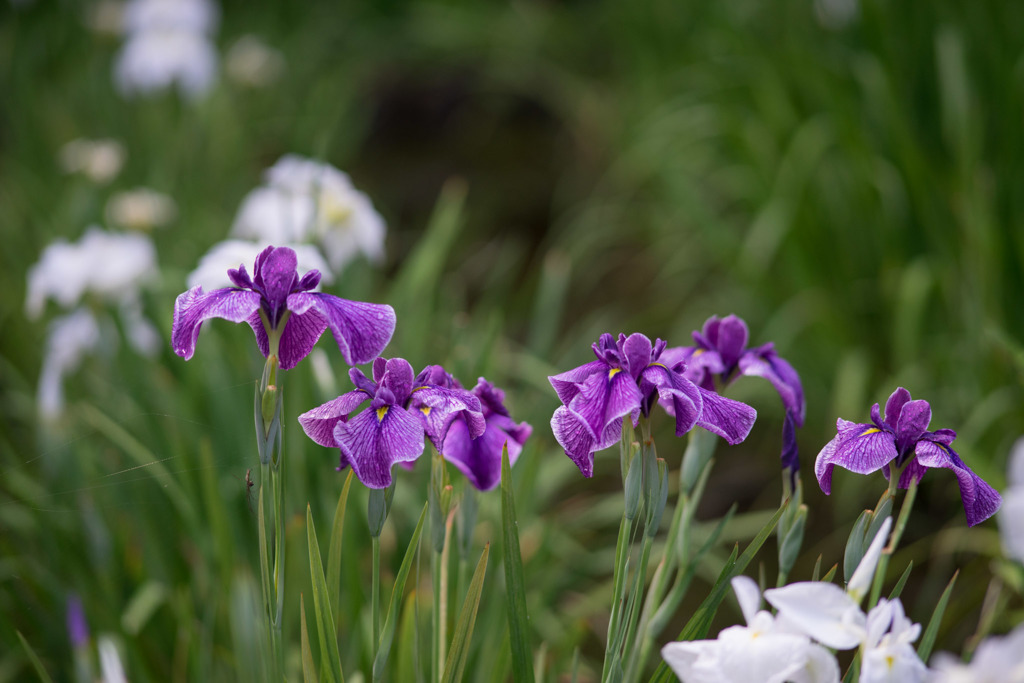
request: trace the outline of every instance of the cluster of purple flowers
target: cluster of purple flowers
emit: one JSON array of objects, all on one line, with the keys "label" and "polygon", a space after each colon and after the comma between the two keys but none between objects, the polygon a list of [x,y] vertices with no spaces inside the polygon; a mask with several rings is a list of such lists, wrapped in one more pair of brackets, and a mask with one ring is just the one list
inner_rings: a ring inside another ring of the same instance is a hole
[{"label": "cluster of purple flowers", "polygon": [[[504,405],[504,393],[482,378],[470,392],[440,366],[429,366],[416,376],[407,360],[378,357],[394,334],[395,314],[391,306],[351,301],[315,291],[321,276],[315,269],[300,277],[292,249],[268,247],[256,259],[251,279],[244,266],[227,273],[235,286],[206,293],[198,286],[180,295],[175,304],[171,346],[182,358],[192,358],[202,321],[215,317],[250,324],[264,357],[276,357],[282,369],[290,369],[308,355],[325,330],[330,329],[344,359],[350,366],[373,360],[372,379],[353,367],[349,374],[355,389],[301,415],[299,421],[308,436],[318,444],[340,449],[339,469],[351,466],[364,485],[379,489],[391,485],[393,464],[409,465],[423,454],[426,438],[480,490],[492,489],[499,481],[502,449],[514,463],[533,428],[513,421]],[[659,403],[674,420],[677,437],[699,425],[735,445],[747,438],[757,415],[752,407],[717,393],[739,376],[761,376],[777,390],[785,410],[782,465],[795,476],[799,464],[794,428],[804,425],[806,406],[801,382],[794,368],[777,354],[772,343],[748,348],[749,329],[738,316],[708,318],[701,331],[693,333],[694,346],[669,348],[665,341],[638,334],[602,335],[593,348],[596,360],[548,378],[561,402],[550,422],[556,440],[585,476],[593,476],[594,453],[618,443],[626,417],[636,426]],[[838,420],[838,435],[824,447],[816,459],[815,472],[823,492],[830,493],[832,469],[837,465],[862,474],[881,470],[903,489],[922,478],[926,468],[949,468],[957,476],[969,524],[974,525],[992,515],[1000,505],[999,494],[972,472],[950,446],[956,435],[951,429],[927,430],[932,413],[926,400],[914,401],[902,386],[888,399],[884,420],[877,404],[872,408],[870,425]]]},{"label": "cluster of purple flowers", "polygon": [[[400,358],[379,358],[395,330],[395,315],[391,306],[351,301],[316,291],[321,275],[314,269],[299,277],[295,252],[288,248],[268,247],[257,256],[251,279],[243,265],[227,273],[235,286],[204,293],[200,285],[180,294],[175,304],[172,338],[173,351],[186,359],[192,358],[202,322],[213,317],[250,324],[264,357],[276,357],[282,370],[290,369],[309,354],[325,330],[330,329],[346,364],[355,365],[373,360],[372,379],[353,367],[349,373],[355,389],[299,416],[300,424],[313,442],[340,450],[340,469],[351,466],[362,483],[377,490],[392,485],[392,465],[412,463],[423,454],[426,438],[480,490],[492,489],[499,482],[502,450],[506,448],[513,463],[533,429],[526,423],[515,424],[504,406],[504,393],[482,378],[470,392],[440,366],[429,366],[415,377],[410,363]],[[368,401],[367,409],[355,414]]]}]

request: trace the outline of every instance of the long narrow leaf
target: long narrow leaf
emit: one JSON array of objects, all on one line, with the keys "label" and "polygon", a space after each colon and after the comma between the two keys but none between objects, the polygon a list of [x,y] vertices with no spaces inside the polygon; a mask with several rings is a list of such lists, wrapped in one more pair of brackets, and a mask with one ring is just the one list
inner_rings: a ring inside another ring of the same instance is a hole
[{"label": "long narrow leaf", "polygon": [[958,577],[959,571],[958,569],[951,579],[937,604],[924,634],[918,647],[918,655],[922,661],[926,661],[930,655],[941,623],[942,617],[950,599],[953,587]]},{"label": "long narrow leaf", "polygon": [[40,680],[44,683],[52,683],[52,679],[46,671],[34,650],[29,644],[20,631],[16,630],[17,635],[33,666]]},{"label": "long narrow leaf", "polygon": [[344,683],[337,640],[337,635],[328,595],[328,591],[323,571],[323,566],[310,506],[307,502],[307,535],[315,614],[320,647],[321,667],[321,680],[337,683]]},{"label": "long narrow leaf", "polygon": [[339,601],[341,562],[341,552],[345,517],[347,506],[347,501],[354,472],[351,468],[340,493],[335,513],[329,547],[326,580],[332,614],[337,617],[340,613]]},{"label": "long narrow leaf", "polygon": [[318,679],[310,647],[304,604],[304,596],[300,594],[300,629],[301,653],[303,677],[304,683],[317,683]]},{"label": "long narrow leaf", "polygon": [[507,598],[507,611],[512,659],[513,680],[523,683],[533,683],[534,679],[530,650],[525,593],[525,584],[512,486],[507,446],[502,452],[501,486],[504,570],[505,574]]},{"label": "long narrow leaf", "polygon": [[913,562],[911,561],[897,582],[890,594],[888,599],[891,601],[899,597],[908,579],[913,567]]},{"label": "long narrow leaf", "polygon": [[462,609],[460,613],[446,661],[447,662],[442,679],[443,683],[454,683],[462,680],[483,587],[489,552],[489,542],[485,547],[469,585]]},{"label": "long narrow leaf", "polygon": [[383,680],[384,671],[389,657],[397,625],[404,587],[416,553],[427,512],[429,504],[425,503],[413,535],[408,546],[402,563],[394,583],[387,614],[381,636],[379,648],[374,660],[372,673],[374,682]]}]

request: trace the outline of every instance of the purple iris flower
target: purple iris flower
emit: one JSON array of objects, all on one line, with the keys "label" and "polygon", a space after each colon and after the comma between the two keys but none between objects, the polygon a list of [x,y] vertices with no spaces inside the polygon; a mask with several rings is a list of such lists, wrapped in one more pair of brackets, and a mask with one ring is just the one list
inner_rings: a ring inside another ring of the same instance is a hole
[{"label": "purple iris flower", "polygon": [[464,419],[455,420],[451,425],[441,451],[445,458],[462,471],[473,486],[482,491],[492,490],[500,481],[502,450],[507,447],[510,466],[514,464],[521,453],[523,445],[532,432],[532,427],[524,422],[517,424],[513,421],[504,405],[504,392],[481,377],[472,392],[480,401],[486,425],[484,432],[478,438],[473,438],[470,429],[470,423]]},{"label": "purple iris flower", "polygon": [[924,400],[911,400],[910,392],[900,386],[888,399],[883,420],[877,402],[871,409],[872,424],[860,424],[838,419],[837,424],[838,435],[820,451],[815,463],[815,472],[822,490],[830,495],[832,471],[836,465],[863,475],[881,469],[888,479],[894,469],[900,473],[898,487],[907,489],[912,481],[919,482],[928,468],[943,468],[952,470],[957,478],[968,523],[973,526],[993,515],[1001,505],[1001,497],[996,491],[968,468],[950,446],[957,434],[951,429],[927,430],[932,415],[929,403]]},{"label": "purple iris flower", "polygon": [[236,286],[205,292],[197,286],[179,295],[175,303],[172,331],[172,345],[175,352],[187,360],[192,357],[202,322],[215,317],[249,324],[255,334],[260,351],[266,358],[275,353],[283,370],[293,367],[308,354],[326,329],[330,328],[346,363],[353,365],[367,362],[378,355],[391,339],[396,323],[393,309],[387,305],[351,301],[327,294],[310,291],[319,285],[320,271],[312,270],[299,278],[295,251],[289,248],[269,246],[256,257],[253,278],[249,276],[244,266],[228,271],[228,276]]},{"label": "purple iris flower", "polygon": [[646,417],[658,400],[676,417],[676,436],[681,436],[697,425],[723,437],[732,445],[746,439],[756,417],[756,411],[745,404],[728,399],[695,384],[684,375],[685,362],[679,361],[668,364],[660,361],[667,344],[659,338],[654,344],[643,334],[619,335],[617,342],[611,334],[606,333],[592,346],[597,359],[567,372],[548,378],[563,404],[556,410],[550,423],[556,439],[584,475],[590,477],[593,473],[593,454],[616,443],[621,438],[622,420],[627,414],[636,426],[641,413]]},{"label": "purple iris flower", "polygon": [[[372,381],[356,368],[350,369],[350,377],[356,389],[299,416],[299,421],[307,435],[319,445],[340,448],[340,469],[351,465],[362,484],[377,489],[389,487],[392,481],[391,469],[394,464],[412,462],[423,453],[425,435],[439,449],[456,417],[463,417],[470,435],[474,438],[485,432],[485,423],[479,399],[469,392],[446,384],[451,376],[432,365],[415,377],[410,364],[406,360],[377,358],[373,364]],[[369,408],[353,417],[352,413],[368,400]],[[430,383],[431,379],[441,381],[440,386]]]},{"label": "purple iris flower", "polygon": [[786,412],[783,434],[782,466],[795,472],[800,467],[794,428],[804,425],[806,406],[800,378],[791,365],[777,354],[771,342],[747,349],[749,333],[746,323],[734,314],[723,318],[712,316],[705,322],[701,331],[692,332],[695,346],[666,349],[662,360],[668,364],[682,360],[686,362],[686,377],[705,389],[715,390],[715,380],[719,380],[722,386],[742,375],[763,377],[769,381],[779,394]]}]

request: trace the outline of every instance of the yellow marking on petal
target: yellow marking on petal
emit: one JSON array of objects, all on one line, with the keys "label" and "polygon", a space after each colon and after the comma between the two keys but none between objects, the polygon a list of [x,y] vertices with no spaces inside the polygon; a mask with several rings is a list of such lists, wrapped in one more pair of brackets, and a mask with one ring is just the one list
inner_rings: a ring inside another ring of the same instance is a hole
[{"label": "yellow marking on petal", "polygon": [[695,357],[705,352],[705,350],[701,348],[698,348],[694,350],[694,351],[691,355],[691,357]]},{"label": "yellow marking on petal", "polygon": [[613,368],[609,370],[608,377],[609,380],[613,378],[616,375],[621,372],[621,368]]},{"label": "yellow marking on petal", "polygon": [[388,406],[380,406],[376,411],[377,417],[379,422],[383,420],[384,416],[388,413]]},{"label": "yellow marking on petal", "polygon": [[430,413],[432,409],[430,406],[423,406],[419,409],[425,416],[429,416]]},{"label": "yellow marking on petal", "polygon": [[878,433],[882,431],[881,429],[872,427],[863,432],[860,436],[863,436],[875,433]]},{"label": "yellow marking on petal", "polygon": [[892,670],[894,668],[895,658],[891,655],[887,655],[885,659],[888,669]]}]

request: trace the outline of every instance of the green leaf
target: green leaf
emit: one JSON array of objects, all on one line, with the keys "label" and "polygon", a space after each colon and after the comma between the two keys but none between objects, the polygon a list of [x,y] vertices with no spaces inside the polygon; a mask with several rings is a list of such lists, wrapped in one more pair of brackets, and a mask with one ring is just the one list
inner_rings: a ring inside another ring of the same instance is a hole
[{"label": "green leaf", "polygon": [[52,683],[52,679],[46,671],[43,666],[37,655],[19,630],[16,630],[17,635],[33,666],[40,680],[44,683]]},{"label": "green leaf", "polygon": [[844,554],[844,577],[848,583],[853,574],[865,551],[865,534],[873,512],[865,509],[859,516],[848,538]]},{"label": "green leaf", "polygon": [[304,603],[304,596],[300,593],[300,626],[301,654],[303,677],[304,683],[317,683],[318,680],[309,641]]},{"label": "green leaf", "polygon": [[483,587],[489,551],[489,542],[485,547],[469,585],[452,640],[446,661],[446,666],[442,679],[443,683],[452,683],[462,680]]},{"label": "green leaf", "polygon": [[337,642],[337,635],[331,609],[315,527],[310,507],[307,502],[307,535],[313,596],[321,659],[321,680],[336,683],[343,683],[344,679]]},{"label": "green leaf", "polygon": [[953,587],[958,577],[959,571],[958,569],[952,577],[936,606],[928,625],[919,644],[917,652],[922,661],[927,661],[931,653],[937,635],[941,620],[950,598]]},{"label": "green leaf", "polygon": [[524,575],[521,554],[507,447],[502,452],[501,488],[504,566],[506,582],[507,604],[512,660],[513,680],[524,683],[532,683],[534,679],[529,642]]},{"label": "green leaf", "polygon": [[340,494],[335,513],[329,547],[326,580],[330,605],[333,615],[340,615],[339,601],[341,562],[341,552],[345,517],[347,506],[347,501],[354,472],[350,469]]},{"label": "green leaf", "polygon": [[837,572],[838,564],[833,564],[831,568],[822,576],[821,581],[826,582],[832,582]]},{"label": "green leaf", "polygon": [[258,539],[260,562],[262,594],[264,599],[263,604],[264,611],[269,617],[270,611],[270,575],[265,515],[264,494],[264,483],[268,467],[264,467],[258,497]]},{"label": "green leaf", "polygon": [[914,563],[911,561],[897,582],[889,596],[890,601],[899,597],[909,577]]},{"label": "green leaf", "polygon": [[380,645],[373,664],[372,676],[374,681],[383,680],[384,670],[389,656],[397,625],[404,587],[414,559],[427,513],[428,503],[425,503],[413,535],[408,546],[398,573],[395,579],[384,626],[381,634]]}]

